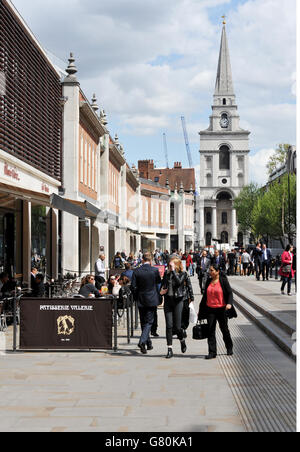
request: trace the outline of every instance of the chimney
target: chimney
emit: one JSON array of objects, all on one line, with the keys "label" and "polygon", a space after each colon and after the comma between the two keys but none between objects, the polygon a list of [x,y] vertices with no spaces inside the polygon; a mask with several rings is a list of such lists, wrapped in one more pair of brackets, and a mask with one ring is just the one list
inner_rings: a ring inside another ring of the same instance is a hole
[{"label": "chimney", "polygon": [[138,170],[141,178],[148,179],[150,179],[149,171],[154,169],[154,161],[152,160],[141,160],[143,161],[138,161]]},{"label": "chimney", "polygon": [[182,169],[182,163],[180,162],[175,162],[174,165],[174,169]]}]

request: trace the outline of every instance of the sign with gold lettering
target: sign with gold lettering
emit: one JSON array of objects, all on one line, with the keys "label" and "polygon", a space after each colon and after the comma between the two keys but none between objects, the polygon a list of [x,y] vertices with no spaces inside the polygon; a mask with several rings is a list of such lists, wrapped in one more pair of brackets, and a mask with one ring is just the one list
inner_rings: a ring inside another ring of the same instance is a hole
[{"label": "sign with gold lettering", "polygon": [[74,350],[79,349],[112,349],[112,314],[113,308],[111,300],[103,299],[48,299],[22,299],[20,305],[20,349],[29,350],[47,349],[51,350],[64,349]]}]

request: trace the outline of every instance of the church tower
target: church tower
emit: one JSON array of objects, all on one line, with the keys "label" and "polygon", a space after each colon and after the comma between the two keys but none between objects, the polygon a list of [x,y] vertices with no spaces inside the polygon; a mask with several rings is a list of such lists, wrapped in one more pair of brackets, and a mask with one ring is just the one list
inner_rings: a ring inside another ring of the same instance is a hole
[{"label": "church tower", "polygon": [[238,231],[236,212],[233,208],[233,202],[244,186],[248,184],[249,152],[249,138],[250,132],[239,127],[240,119],[234,90],[226,28],[224,20],[223,26],[215,90],[213,98],[212,114],[210,118],[210,124],[208,129],[200,132],[200,193],[198,211],[200,234],[200,246],[208,246],[213,244],[215,240],[219,240],[223,244],[233,246],[235,242],[245,243],[244,237]]}]

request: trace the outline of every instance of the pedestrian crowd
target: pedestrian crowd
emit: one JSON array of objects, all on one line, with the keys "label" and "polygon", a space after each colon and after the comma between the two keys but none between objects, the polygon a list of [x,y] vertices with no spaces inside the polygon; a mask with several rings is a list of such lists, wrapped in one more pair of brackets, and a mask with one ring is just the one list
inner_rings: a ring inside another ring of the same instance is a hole
[{"label": "pedestrian crowd", "polygon": [[[257,280],[268,281],[271,276],[275,261],[282,281],[280,293],[284,294],[286,286],[288,295],[292,294],[292,281],[296,273],[296,253],[292,245],[288,245],[283,253],[274,259],[266,244],[257,243],[253,249],[215,250],[207,247],[200,252],[165,251],[157,250],[153,253],[139,251],[138,255],[117,252],[113,260],[111,273],[107,279],[106,257],[103,252],[95,263],[95,275],[89,274],[82,279],[78,295],[83,298],[99,298],[109,295],[117,296],[121,304],[127,302],[136,302],[139,310],[142,333],[138,346],[143,354],[153,349],[152,337],[158,337],[158,324],[157,307],[162,306],[164,310],[166,326],[167,358],[173,358],[173,337],[177,336],[180,343],[182,353],[186,353],[187,349],[186,341],[189,324],[206,321],[209,353],[206,358],[212,359],[217,357],[216,332],[216,325],[218,321],[229,357],[233,354],[233,345],[228,325],[228,320],[237,316],[233,303],[233,297],[228,276],[239,275],[243,277],[255,276]],[[31,274],[32,297],[41,298],[45,296],[44,276],[33,266]],[[190,277],[198,275],[202,298],[198,314],[195,314],[193,290]],[[4,296],[10,283],[8,274],[2,273],[0,277],[0,301]]]}]

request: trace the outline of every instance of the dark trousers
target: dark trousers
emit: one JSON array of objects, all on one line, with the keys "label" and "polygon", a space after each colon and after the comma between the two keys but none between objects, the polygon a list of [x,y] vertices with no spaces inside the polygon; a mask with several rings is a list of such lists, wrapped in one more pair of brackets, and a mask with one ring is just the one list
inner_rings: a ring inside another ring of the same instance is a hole
[{"label": "dark trousers", "polygon": [[269,279],[269,275],[270,265],[268,261],[263,261],[262,264],[262,274],[263,280],[267,279],[267,280]]},{"label": "dark trousers", "polygon": [[139,343],[151,346],[152,344],[150,337],[150,333],[154,320],[156,307],[140,307],[139,305],[140,323],[141,321],[142,334]]},{"label": "dark trousers", "polygon": [[255,263],[255,269],[256,279],[259,280],[262,273],[262,262],[260,260],[256,260]]},{"label": "dark trousers", "polygon": [[166,322],[166,329],[167,345],[172,347],[173,339],[173,331],[177,335],[179,340],[183,340],[182,320],[183,304],[183,299],[177,299],[174,297],[170,297],[166,296],[165,299],[164,310]]},{"label": "dark trousers", "polygon": [[200,271],[198,274],[199,280],[199,284],[202,295],[203,294],[207,280],[208,276],[206,272],[204,272]]},{"label": "dark trousers", "polygon": [[225,313],[225,308],[208,308],[208,318],[209,336],[208,338],[209,354],[217,355],[216,327],[218,321],[222,333],[225,345],[227,350],[233,350],[233,344],[229,330],[228,325],[228,319]]},{"label": "dark trousers", "polygon": [[154,315],[154,320],[153,324],[151,328],[151,334],[155,334],[157,333],[158,325],[158,317],[157,308],[155,308]]},{"label": "dark trousers", "polygon": [[229,275],[234,275],[235,271],[234,268],[235,270],[235,265],[234,261],[230,261],[229,264]]},{"label": "dark trousers", "polygon": [[292,277],[291,273],[289,276],[289,277],[282,276],[282,282],[281,291],[284,291],[286,284],[288,285],[288,292],[287,292],[288,294],[291,293]]}]

